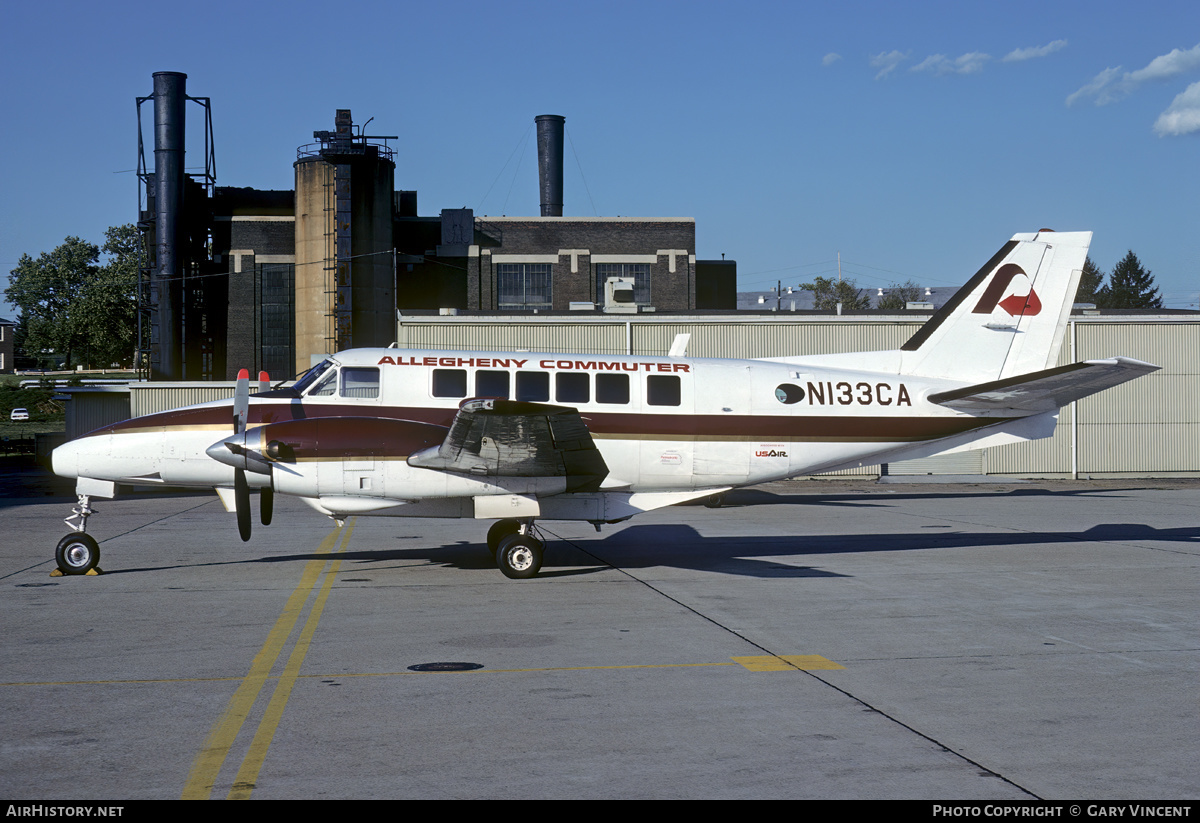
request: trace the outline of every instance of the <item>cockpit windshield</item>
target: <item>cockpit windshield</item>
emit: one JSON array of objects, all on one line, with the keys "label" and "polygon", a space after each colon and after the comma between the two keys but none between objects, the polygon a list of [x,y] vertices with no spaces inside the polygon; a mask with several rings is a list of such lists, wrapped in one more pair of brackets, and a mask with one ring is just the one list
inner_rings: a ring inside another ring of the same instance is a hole
[{"label": "cockpit windshield", "polygon": [[334,368],[334,364],[332,360],[326,359],[321,362],[312,368],[307,372],[296,382],[292,388],[300,395],[304,395],[313,384],[324,374],[332,368]]}]

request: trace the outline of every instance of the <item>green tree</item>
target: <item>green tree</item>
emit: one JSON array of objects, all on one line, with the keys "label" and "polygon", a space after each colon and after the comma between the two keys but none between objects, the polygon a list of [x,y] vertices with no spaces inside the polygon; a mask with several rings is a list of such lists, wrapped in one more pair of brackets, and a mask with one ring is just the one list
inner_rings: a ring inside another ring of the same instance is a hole
[{"label": "green tree", "polygon": [[77,314],[85,331],[85,343],[91,364],[106,367],[114,363],[124,366],[132,364],[137,338],[137,315],[136,295],[141,237],[135,226],[128,224],[108,229],[101,251],[110,258],[100,269],[84,293]]},{"label": "green tree", "polygon": [[1098,293],[1102,287],[1105,274],[1095,265],[1089,254],[1086,258],[1074,303],[1096,303]]},{"label": "green tree", "polygon": [[814,308],[820,311],[836,311],[838,302],[842,304],[843,311],[864,310],[870,308],[870,297],[860,294],[853,280],[834,280],[822,277],[816,277],[813,283],[799,284],[800,289],[811,291],[814,296]]},{"label": "green tree", "polygon": [[41,359],[63,360],[66,365],[107,366],[113,363],[127,364],[132,361],[137,320],[136,299],[138,238],[135,226],[127,225],[108,229],[104,249],[110,260],[103,266],[99,265],[101,248],[75,237],[69,237],[52,252],[42,254],[35,260],[25,253],[10,274],[5,298],[19,309],[24,354]]},{"label": "green tree", "polygon": [[1109,277],[1109,283],[1096,291],[1096,305],[1103,308],[1130,309],[1162,308],[1162,301],[1155,286],[1151,272],[1143,268],[1136,255],[1130,249],[1126,255],[1114,268]]},{"label": "green tree", "polygon": [[893,283],[887,289],[885,294],[877,302],[876,308],[883,310],[904,310],[908,302],[916,302],[920,300],[922,295],[920,286],[912,280],[908,280],[902,285]]},{"label": "green tree", "polygon": [[16,268],[10,271],[10,286],[5,290],[6,299],[20,310],[20,323],[24,326],[23,342],[26,354],[40,359],[46,355],[63,357],[69,366],[74,355],[83,346],[82,333],[71,311],[72,304],[77,301],[84,286],[98,272],[99,247],[75,237],[67,237],[62,244],[49,253],[43,252],[35,261],[27,254],[22,255]]}]

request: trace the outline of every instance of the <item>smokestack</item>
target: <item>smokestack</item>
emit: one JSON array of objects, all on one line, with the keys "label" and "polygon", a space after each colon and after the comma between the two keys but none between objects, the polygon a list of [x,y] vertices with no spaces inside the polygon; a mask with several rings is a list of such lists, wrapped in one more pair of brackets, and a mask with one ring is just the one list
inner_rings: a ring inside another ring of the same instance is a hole
[{"label": "smokestack", "polygon": [[182,237],[181,221],[183,205],[185,138],[186,74],[177,72],[155,72],[153,76],[155,155],[154,199],[159,305],[159,374],[169,379],[182,379],[182,305],[183,289],[179,279],[181,275]]},{"label": "smokestack", "polygon": [[539,178],[541,205],[541,216],[563,216],[563,142],[565,117],[557,115],[540,115],[535,118],[537,129]]}]

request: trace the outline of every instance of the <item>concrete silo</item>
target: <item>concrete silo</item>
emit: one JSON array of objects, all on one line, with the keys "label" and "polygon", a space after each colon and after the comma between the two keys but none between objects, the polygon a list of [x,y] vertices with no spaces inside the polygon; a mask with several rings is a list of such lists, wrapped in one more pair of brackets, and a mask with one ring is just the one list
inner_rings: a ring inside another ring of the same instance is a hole
[{"label": "concrete silo", "polygon": [[395,165],[391,148],[377,141],[395,138],[365,136],[353,127],[350,110],[337,110],[335,131],[314,131],[318,143],[300,147],[296,164],[295,231],[296,267],[295,271],[296,373],[309,369],[313,357],[352,347],[386,346],[395,340],[396,310],[394,287],[393,198]]}]

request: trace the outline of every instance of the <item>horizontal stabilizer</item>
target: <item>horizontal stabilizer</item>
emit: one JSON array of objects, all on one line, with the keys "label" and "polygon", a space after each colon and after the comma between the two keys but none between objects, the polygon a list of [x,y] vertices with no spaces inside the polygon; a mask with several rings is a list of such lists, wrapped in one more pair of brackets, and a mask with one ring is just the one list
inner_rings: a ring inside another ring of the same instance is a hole
[{"label": "horizontal stabilizer", "polygon": [[1130,358],[1116,357],[1110,359],[1086,361],[1065,366],[933,394],[928,397],[931,402],[968,413],[1013,412],[1025,414],[1055,410],[1072,402],[1154,371],[1161,367]]}]

